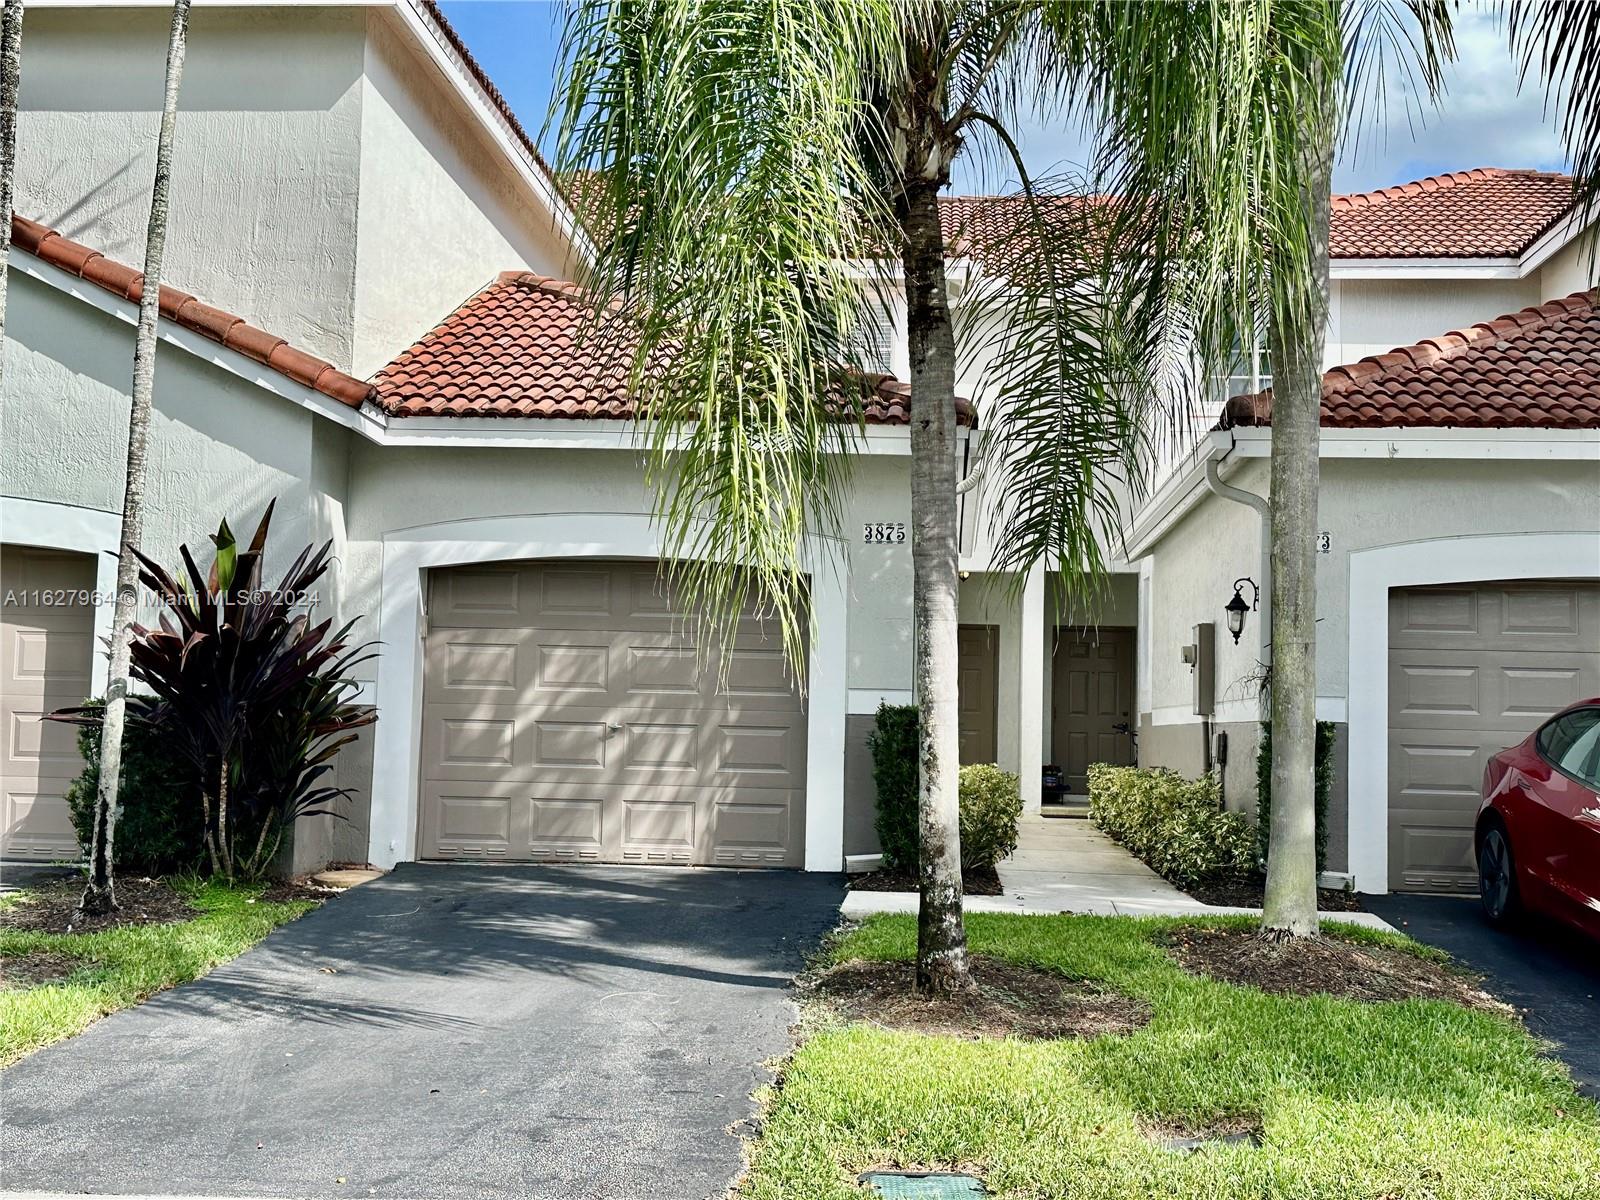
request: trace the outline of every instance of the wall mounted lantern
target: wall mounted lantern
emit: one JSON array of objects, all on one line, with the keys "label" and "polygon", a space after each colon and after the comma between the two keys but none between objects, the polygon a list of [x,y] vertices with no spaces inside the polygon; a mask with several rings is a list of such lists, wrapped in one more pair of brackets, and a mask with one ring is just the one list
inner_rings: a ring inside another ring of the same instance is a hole
[{"label": "wall mounted lantern", "polygon": [[[1245,625],[1246,613],[1257,610],[1259,602],[1259,587],[1250,577],[1243,577],[1234,582],[1234,594],[1225,607],[1227,626],[1235,644],[1239,643]],[[1242,587],[1246,583],[1252,588],[1252,600],[1247,604],[1243,598]]]}]

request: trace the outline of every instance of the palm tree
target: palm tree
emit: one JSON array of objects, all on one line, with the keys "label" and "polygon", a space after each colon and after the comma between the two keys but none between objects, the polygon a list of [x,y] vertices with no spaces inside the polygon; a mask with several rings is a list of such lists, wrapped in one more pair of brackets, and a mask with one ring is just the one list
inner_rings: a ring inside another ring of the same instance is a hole
[{"label": "palm tree", "polygon": [[[10,227],[14,197],[17,106],[20,81],[20,53],[24,4],[23,0],[4,0],[3,12],[0,16],[0,216],[4,222],[3,234],[0,238],[0,344],[3,344],[7,274],[10,240]],[[0,355],[0,379],[3,379],[3,355]]]},{"label": "palm tree", "polygon": [[[587,282],[607,325],[625,324],[666,539],[691,594],[719,622],[756,586],[779,615],[790,648],[800,645],[800,536],[808,526],[834,531],[859,426],[839,419],[862,359],[858,330],[897,287],[905,291],[912,397],[912,507],[922,853],[917,985],[926,994],[961,988],[967,980],[957,822],[955,419],[957,360],[937,199],[958,156],[977,146],[1019,173],[1024,200],[978,256],[987,268],[976,287],[1000,345],[980,385],[997,570],[1053,569],[1069,592],[1091,590],[1102,572],[1101,538],[1166,403],[1185,409],[1238,345],[1265,326],[1284,367],[1274,448],[1277,684],[1275,847],[1267,924],[1281,936],[1315,932],[1313,796],[1315,467],[1320,363],[1324,335],[1329,167],[1340,118],[1345,61],[1339,0],[1215,0],[1181,5],[1092,0],[576,0],[563,31],[557,167],[588,175],[576,198],[597,243]],[[1074,195],[1041,195],[1009,132],[1028,117],[1091,120],[1101,131],[1094,171]]]},{"label": "palm tree", "polygon": [[130,630],[136,610],[139,564],[135,554],[141,543],[146,469],[146,449],[152,400],[159,311],[159,295],[168,218],[172,158],[178,97],[185,54],[190,0],[176,0],[172,11],[161,122],[159,130],[135,348],[116,597],[111,630],[107,696],[101,732],[100,772],[90,850],[88,881],[79,907],[88,914],[108,911],[117,907],[112,866],[130,659]]}]

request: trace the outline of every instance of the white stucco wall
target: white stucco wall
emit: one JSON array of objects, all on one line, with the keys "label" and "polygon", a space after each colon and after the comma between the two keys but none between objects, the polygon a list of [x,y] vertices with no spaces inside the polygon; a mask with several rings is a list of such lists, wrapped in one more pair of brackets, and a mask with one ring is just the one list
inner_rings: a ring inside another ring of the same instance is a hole
[{"label": "white stucco wall", "polygon": [[1592,242],[1584,238],[1577,238],[1550,257],[1541,267],[1538,277],[1539,290],[1543,300],[1557,299],[1594,287],[1597,263]]},{"label": "white stucco wall", "polygon": [[1325,357],[1325,367],[1347,364],[1456,329],[1513,312],[1548,299],[1537,275],[1522,279],[1340,279],[1333,282],[1330,299],[1329,339]]},{"label": "white stucco wall", "polygon": [[353,373],[366,378],[504,270],[527,269],[562,278],[572,274],[564,237],[503,158],[490,146],[487,135],[461,108],[435,67],[401,39],[388,12],[370,12],[361,87],[361,154],[354,321]]},{"label": "white stucco wall", "polygon": [[[176,135],[165,280],[345,367],[351,354],[350,310],[355,274],[363,13],[350,7],[242,10],[197,7],[193,12]],[[17,211],[125,263],[142,264],[171,14],[159,8],[27,10],[18,135]]]}]

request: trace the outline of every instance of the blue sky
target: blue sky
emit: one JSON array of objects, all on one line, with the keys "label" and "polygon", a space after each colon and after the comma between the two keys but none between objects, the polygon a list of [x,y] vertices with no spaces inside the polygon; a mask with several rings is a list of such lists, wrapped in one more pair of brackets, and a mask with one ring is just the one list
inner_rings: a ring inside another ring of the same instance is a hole
[{"label": "blue sky", "polygon": [[[1388,92],[1388,119],[1383,127],[1364,129],[1355,151],[1343,155],[1334,180],[1337,191],[1366,190],[1445,171],[1483,166],[1561,169],[1565,163],[1559,140],[1545,110],[1537,81],[1519,94],[1516,68],[1493,12],[1467,2],[1457,19],[1458,62],[1449,70],[1448,93],[1438,111],[1422,113],[1419,125],[1416,105],[1406,103],[1404,80],[1392,80]],[[442,0],[447,15],[529,129],[536,134],[543,121],[550,94],[561,6],[546,0]],[[1031,173],[1042,177],[1085,159],[1083,139],[1076,129],[1033,126],[1016,132]],[[1011,181],[1004,172],[986,173],[970,162],[956,177],[956,191],[1005,191]]]}]

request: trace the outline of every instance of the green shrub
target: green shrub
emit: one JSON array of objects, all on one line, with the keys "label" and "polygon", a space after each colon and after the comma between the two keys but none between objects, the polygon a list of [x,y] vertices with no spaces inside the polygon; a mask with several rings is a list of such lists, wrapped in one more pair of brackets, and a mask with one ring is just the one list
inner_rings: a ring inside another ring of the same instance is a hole
[{"label": "green shrub", "polygon": [[880,704],[873,731],[868,735],[867,744],[873,758],[873,774],[877,797],[875,826],[886,869],[913,871],[917,870],[919,841],[917,801],[918,781],[918,737],[919,711],[916,705],[892,705]]},{"label": "green shrub", "polygon": [[[866,744],[872,754],[877,803],[875,824],[886,870],[916,873],[919,865],[918,778],[919,711],[915,705],[882,705]],[[971,764],[960,769],[960,832],[963,869],[991,868],[1015,848],[1021,809],[1020,784],[1016,775],[987,764]]]},{"label": "green shrub", "polygon": [[[130,723],[124,733],[118,816],[113,837],[114,866],[120,872],[154,876],[192,869],[201,861],[203,841],[198,790],[187,762],[163,738],[137,723]],[[100,729],[97,723],[79,727],[77,742],[85,763],[84,771],[69,786],[66,797],[79,841],[86,851],[92,832],[95,801],[100,775]],[[93,700],[84,709],[96,714],[103,710],[104,700]]]},{"label": "green shrub", "polygon": [[[1317,872],[1325,871],[1328,837],[1328,812],[1333,780],[1336,727],[1333,722],[1319,721],[1316,728],[1314,793],[1316,860]],[[1266,863],[1270,846],[1271,806],[1271,722],[1262,722],[1257,759],[1257,852],[1260,863]]]},{"label": "green shrub", "polygon": [[961,859],[963,870],[991,869],[1016,848],[1022,806],[1019,777],[992,764],[970,764],[960,768],[959,785]]},{"label": "green shrub", "polygon": [[1193,781],[1167,769],[1124,767],[1096,764],[1089,767],[1090,816],[1097,826],[1178,887],[1251,874],[1255,867],[1255,833],[1246,817],[1223,810],[1218,779],[1212,774]]}]

